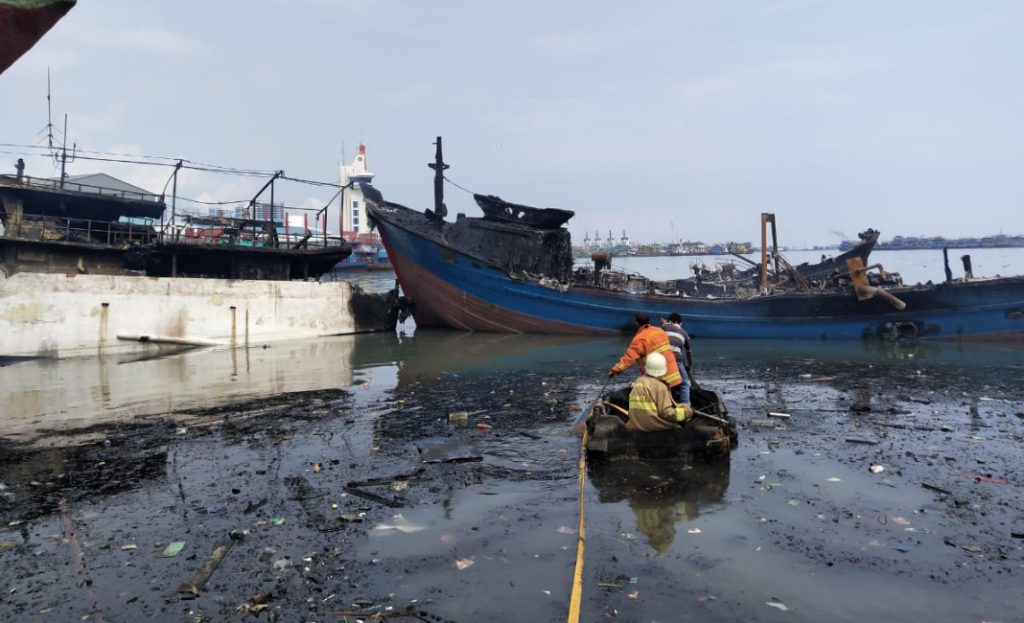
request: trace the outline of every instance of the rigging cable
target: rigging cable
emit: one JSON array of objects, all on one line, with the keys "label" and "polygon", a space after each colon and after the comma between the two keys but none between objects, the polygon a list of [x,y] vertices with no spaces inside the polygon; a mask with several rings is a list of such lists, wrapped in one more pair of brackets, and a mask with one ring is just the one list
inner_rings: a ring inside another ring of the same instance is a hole
[{"label": "rigging cable", "polygon": [[479,194],[469,190],[462,186],[451,180],[446,176],[444,176],[443,179],[457,188],[466,192],[474,195]]}]

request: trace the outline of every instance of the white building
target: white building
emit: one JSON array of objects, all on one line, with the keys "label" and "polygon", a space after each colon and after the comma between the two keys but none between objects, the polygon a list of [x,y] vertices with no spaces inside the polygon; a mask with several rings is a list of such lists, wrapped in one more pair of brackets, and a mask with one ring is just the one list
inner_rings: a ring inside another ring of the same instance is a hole
[{"label": "white building", "polygon": [[361,182],[370,183],[375,175],[367,171],[367,164],[365,146],[360,144],[356,155],[351,164],[340,166],[340,184],[345,186],[351,183],[353,185],[343,189],[341,196],[342,216],[341,223],[343,232],[353,232],[357,234],[368,233],[370,229],[365,211],[364,197],[357,183]]}]

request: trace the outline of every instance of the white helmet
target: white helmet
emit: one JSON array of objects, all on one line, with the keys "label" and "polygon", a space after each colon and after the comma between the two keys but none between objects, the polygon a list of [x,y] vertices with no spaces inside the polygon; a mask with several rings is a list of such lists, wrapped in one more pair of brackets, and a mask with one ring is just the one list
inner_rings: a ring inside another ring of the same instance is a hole
[{"label": "white helmet", "polygon": [[659,353],[648,354],[645,360],[645,373],[650,376],[659,378],[665,375],[667,371],[667,362],[665,357]]}]

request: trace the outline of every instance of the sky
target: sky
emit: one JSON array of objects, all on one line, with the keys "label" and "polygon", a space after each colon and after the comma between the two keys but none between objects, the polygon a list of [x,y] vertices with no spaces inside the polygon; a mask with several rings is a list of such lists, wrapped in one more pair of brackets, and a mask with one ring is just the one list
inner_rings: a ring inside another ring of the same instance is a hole
[{"label": "sky", "polygon": [[[46,144],[46,79],[50,69],[54,126],[68,117],[67,143],[92,152],[142,154],[259,171],[283,170],[289,177],[338,182],[338,165],[365,142],[368,164],[385,199],[416,208],[432,207],[432,142],[443,135],[448,178],[465,188],[518,203],[576,211],[569,224],[575,243],[596,231],[641,242],[760,242],[760,212],[775,212],[782,246],[829,245],[873,227],[891,235],[966,236],[1024,233],[1024,3],[1014,0],[959,1],[929,0],[736,0],[704,1],[518,0],[179,0],[160,2],[80,0],[77,6],[0,79],[0,171],[13,173],[14,160],[25,157],[29,175],[57,175],[53,159],[21,146]],[[179,178],[178,195],[208,201],[248,201],[265,180],[184,171]],[[102,171],[158,193],[169,180],[170,169],[80,159],[68,165],[70,175]],[[283,182],[274,197],[293,207],[320,208],[330,200],[334,189]],[[449,184],[445,193],[450,214],[480,215],[470,195]],[[337,211],[330,211],[329,228],[337,228]]]}]

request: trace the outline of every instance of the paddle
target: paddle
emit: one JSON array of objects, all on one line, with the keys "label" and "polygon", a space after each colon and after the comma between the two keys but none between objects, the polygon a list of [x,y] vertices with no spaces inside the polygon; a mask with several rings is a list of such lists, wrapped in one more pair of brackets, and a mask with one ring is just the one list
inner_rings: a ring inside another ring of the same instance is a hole
[{"label": "paddle", "polygon": [[[717,422],[728,427],[729,422],[725,419],[692,408],[694,414]],[[691,390],[695,389],[699,391],[704,391],[697,382],[695,378],[690,371],[684,368],[684,370],[690,380],[691,386]]]},{"label": "paddle", "polygon": [[608,376],[598,393],[596,398],[590,408],[581,414],[571,430],[571,434],[575,436],[582,435],[586,428],[586,424],[595,407],[602,399],[605,390],[612,377]]},{"label": "paddle", "polygon": [[691,409],[694,414],[714,421],[726,426],[730,425],[728,421],[719,417],[701,411],[696,409]]}]

